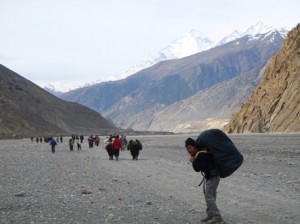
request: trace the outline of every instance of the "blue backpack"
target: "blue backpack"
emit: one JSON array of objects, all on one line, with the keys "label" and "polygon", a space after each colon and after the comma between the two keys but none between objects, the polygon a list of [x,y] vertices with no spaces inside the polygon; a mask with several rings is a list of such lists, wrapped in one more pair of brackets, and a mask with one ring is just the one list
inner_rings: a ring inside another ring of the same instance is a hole
[{"label": "blue backpack", "polygon": [[240,167],[243,162],[243,156],[238,150],[234,144],[226,134],[222,131],[218,129],[210,129],[201,133],[196,140],[196,141],[200,148],[206,148],[208,152],[212,154],[213,156],[221,178],[225,178],[233,173]]}]

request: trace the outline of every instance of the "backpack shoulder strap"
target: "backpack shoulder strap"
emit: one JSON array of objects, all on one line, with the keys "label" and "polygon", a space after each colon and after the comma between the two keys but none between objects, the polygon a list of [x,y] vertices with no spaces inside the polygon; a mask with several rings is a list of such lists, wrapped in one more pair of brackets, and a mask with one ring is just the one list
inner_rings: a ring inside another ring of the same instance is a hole
[{"label": "backpack shoulder strap", "polygon": [[208,154],[209,153],[206,148],[201,148],[200,151],[198,151],[194,157],[195,159],[201,154]]}]

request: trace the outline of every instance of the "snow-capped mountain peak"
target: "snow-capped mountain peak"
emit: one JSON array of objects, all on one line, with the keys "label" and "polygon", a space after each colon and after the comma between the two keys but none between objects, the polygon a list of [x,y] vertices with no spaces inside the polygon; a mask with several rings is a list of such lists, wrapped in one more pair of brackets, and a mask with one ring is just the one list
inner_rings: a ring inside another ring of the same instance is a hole
[{"label": "snow-capped mountain peak", "polygon": [[116,80],[125,78],[132,74],[133,74],[143,69],[151,66],[161,61],[180,58],[194,54],[209,49],[213,45],[213,41],[208,38],[201,33],[195,30],[191,30],[184,34],[179,38],[175,40],[169,45],[162,49],[157,54],[149,53],[143,62],[133,66],[128,70],[119,74],[110,77],[111,79]]},{"label": "snow-capped mountain peak", "polygon": [[270,25],[266,24],[261,21],[258,21],[257,23],[251,26],[244,31],[238,31],[236,30],[224,38],[219,41],[215,46],[219,46],[236,39],[242,37],[246,35],[249,35],[250,37],[255,39],[255,36],[268,33],[277,30],[283,38],[284,37],[285,37],[288,31],[286,28],[276,28]]},{"label": "snow-capped mountain peak", "polygon": [[195,30],[191,30],[190,32],[184,34],[178,39],[174,41],[169,45],[163,49],[159,52],[160,58],[173,59],[181,58],[187,56],[209,49],[212,45],[213,43],[210,39],[206,37],[201,33],[200,33]]},{"label": "snow-capped mountain peak", "polygon": [[258,34],[263,34],[268,32],[276,28],[273,27],[273,26],[266,24],[261,21],[258,21],[257,23],[253,25],[246,29],[243,33],[245,35],[249,35],[254,36]]}]

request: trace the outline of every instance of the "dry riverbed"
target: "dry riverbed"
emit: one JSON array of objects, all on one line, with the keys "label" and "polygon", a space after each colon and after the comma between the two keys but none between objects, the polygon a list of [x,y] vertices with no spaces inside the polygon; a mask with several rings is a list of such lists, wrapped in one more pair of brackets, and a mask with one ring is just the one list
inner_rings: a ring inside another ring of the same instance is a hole
[{"label": "dry riverbed", "polygon": [[[176,135],[172,136],[129,136],[128,140],[138,138],[144,144],[138,161],[132,160],[129,151],[121,151],[119,161],[110,161],[104,148],[103,141],[105,137],[101,137],[101,143],[99,147],[89,148],[85,139],[80,152],[75,148],[72,153],[68,148],[66,136],[62,144],[58,144],[55,155],[51,153],[50,145],[43,143],[31,143],[30,139],[14,140],[0,140],[0,223],[116,223],[120,224],[131,223],[200,223],[200,218],[205,215],[205,205],[202,188],[198,186],[202,178],[199,173],[194,172],[188,161],[189,157],[184,148],[184,142],[188,135]],[[229,135],[244,156],[245,162],[238,171],[231,176],[221,180],[218,190],[217,202],[226,223],[273,223],[300,223],[300,134],[263,134],[258,135]]]}]

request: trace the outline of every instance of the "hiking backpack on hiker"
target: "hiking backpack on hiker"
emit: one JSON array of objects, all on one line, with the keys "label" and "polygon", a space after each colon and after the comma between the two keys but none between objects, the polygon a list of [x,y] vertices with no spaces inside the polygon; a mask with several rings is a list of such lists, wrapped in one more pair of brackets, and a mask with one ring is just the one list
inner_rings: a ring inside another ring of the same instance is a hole
[{"label": "hiking backpack on hiker", "polygon": [[136,139],[136,143],[138,146],[140,151],[141,150],[142,150],[143,147],[141,142],[140,141]]},{"label": "hiking backpack on hiker", "polygon": [[234,144],[226,134],[222,131],[218,129],[210,129],[201,133],[196,140],[196,141],[200,148],[206,148],[208,152],[212,154],[216,163],[219,173],[221,178],[224,178],[230,175],[234,172],[240,167],[243,162],[243,157]]}]

